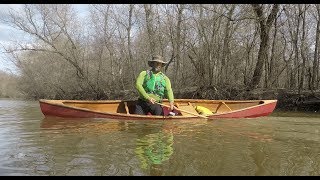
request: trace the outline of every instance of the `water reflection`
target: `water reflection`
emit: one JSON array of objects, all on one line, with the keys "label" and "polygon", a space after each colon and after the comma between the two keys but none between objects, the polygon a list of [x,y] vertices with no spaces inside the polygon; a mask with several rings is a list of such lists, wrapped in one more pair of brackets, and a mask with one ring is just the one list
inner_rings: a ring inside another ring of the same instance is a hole
[{"label": "water reflection", "polygon": [[206,123],[205,121],[201,120],[196,120],[192,122],[188,121],[159,121],[137,122],[132,122],[128,123],[128,131],[136,135],[135,146],[135,154],[139,160],[139,167],[145,172],[149,175],[158,176],[167,175],[170,168],[177,160],[171,158],[175,153],[175,147],[180,148],[175,145],[175,136],[179,136],[184,133],[190,131],[190,126],[196,125],[202,125]]},{"label": "water reflection", "polygon": [[108,133],[113,132],[122,131],[127,129],[126,122],[116,121],[108,121],[96,119],[88,118],[79,118],[81,119],[73,118],[67,118],[49,117],[45,117],[41,122],[41,123],[40,127],[44,130],[68,130],[69,133],[90,133],[88,134],[95,133]]},{"label": "water reflection", "polygon": [[44,118],[40,111],[38,102],[26,101],[0,100],[0,175],[123,175],[127,176],[162,175],[309,175],[320,175],[320,116],[315,117],[311,114],[297,116],[293,113],[289,116],[283,115],[252,119],[229,119],[206,121],[201,120],[183,121],[133,121],[129,120],[121,121],[105,119],[94,119]]},{"label": "water reflection", "polygon": [[139,135],[139,136],[136,141],[136,145],[135,152],[139,159],[141,163],[140,167],[143,169],[154,169],[158,170],[162,168],[160,166],[163,162],[168,160],[173,153],[174,150],[173,147],[174,140],[172,131],[165,130],[161,129],[156,129],[160,132],[149,133],[151,134]]},{"label": "water reflection", "polygon": [[[128,157],[133,157],[138,160],[138,164],[134,166],[137,174],[163,175],[163,163],[168,163],[168,161],[174,152],[173,143],[174,145],[174,133],[181,133],[181,127],[176,125],[174,122],[158,121],[147,122],[145,121],[120,121],[100,119],[72,119],[51,117],[42,119],[40,126],[43,131],[47,131],[43,134],[53,140],[52,150],[54,154],[58,155],[60,150],[56,147],[60,147],[67,145],[64,149],[64,152],[67,147],[71,147],[69,155],[65,154],[65,156],[76,158],[74,159],[69,159],[68,162],[63,162],[67,167],[73,164],[79,168],[79,164],[74,164],[75,159],[83,158],[85,157],[87,162],[90,156],[87,154],[81,154],[81,149],[85,148],[88,149],[91,142],[83,143],[84,139],[89,137],[91,135],[98,135],[97,140],[99,136],[103,136],[105,142],[100,143],[104,145],[109,144],[105,149],[97,148],[98,150],[95,155],[105,152],[107,154],[103,154],[103,158],[110,158],[110,154],[116,153],[112,150],[118,147],[117,151],[122,151],[126,149]],[[111,172],[118,174],[121,174],[116,164],[108,162],[107,164],[112,165],[112,170],[109,169],[105,171],[109,176]],[[119,134],[116,133],[121,131],[126,135],[125,139],[114,139],[111,137],[115,137],[119,138]],[[124,157],[115,157],[119,161],[116,163],[124,163],[119,160]],[[83,134],[85,136],[79,136],[79,134]],[[111,134],[107,137],[103,135]],[[131,149],[134,154],[130,153]],[[67,171],[66,174],[71,175]],[[70,139],[72,136],[72,142]],[[102,157],[98,155],[100,159]],[[92,162],[92,156],[90,160]]]},{"label": "water reflection", "polygon": [[[281,121],[269,118],[269,122],[264,119],[239,121],[235,120],[219,120],[207,122],[200,121],[196,122],[154,121],[117,121],[101,119],[72,119],[46,118],[41,121],[41,128],[50,143],[44,142],[46,147],[45,154],[50,155],[47,159],[55,158],[55,161],[48,164],[59,164],[58,168],[41,163],[38,169],[50,172],[55,171],[63,175],[154,175],[158,176],[165,175],[271,175],[306,174],[314,175],[319,174],[318,151],[319,136],[310,136],[310,131],[317,132],[318,127],[314,126],[314,131],[308,125],[308,136],[303,137],[306,133],[297,135],[292,129],[296,126],[297,122],[293,120],[290,124],[285,120],[286,127]],[[302,143],[313,137],[315,138],[313,143]],[[293,141],[299,138],[299,142]],[[299,143],[303,146],[295,146]],[[310,169],[302,169],[306,166]],[[299,123],[301,133],[302,127]],[[46,169],[42,167],[51,167]]]}]

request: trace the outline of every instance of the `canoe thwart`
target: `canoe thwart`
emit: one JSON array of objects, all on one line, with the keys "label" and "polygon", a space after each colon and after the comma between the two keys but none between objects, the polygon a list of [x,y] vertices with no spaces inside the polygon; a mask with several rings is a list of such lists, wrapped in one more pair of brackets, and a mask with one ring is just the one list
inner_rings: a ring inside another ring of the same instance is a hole
[{"label": "canoe thwart", "polygon": [[124,103],[125,109],[127,114],[130,114],[128,106],[126,100]]},{"label": "canoe thwart", "polygon": [[223,104],[231,111],[233,110],[223,101],[222,100],[222,104]]}]

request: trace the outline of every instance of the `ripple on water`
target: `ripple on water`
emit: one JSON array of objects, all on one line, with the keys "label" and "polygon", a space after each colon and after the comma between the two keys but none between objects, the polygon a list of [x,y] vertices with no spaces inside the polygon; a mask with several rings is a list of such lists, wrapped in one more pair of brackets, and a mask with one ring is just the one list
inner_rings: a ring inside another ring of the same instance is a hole
[{"label": "ripple on water", "polygon": [[79,120],[60,118],[44,118],[40,111],[38,101],[26,101],[0,100],[0,175],[7,175],[133,175],[137,176],[150,175],[320,175],[320,143],[319,128],[320,118],[315,117],[275,116],[253,119],[222,119],[206,121],[202,120],[186,121],[120,121],[100,119],[87,119]]}]

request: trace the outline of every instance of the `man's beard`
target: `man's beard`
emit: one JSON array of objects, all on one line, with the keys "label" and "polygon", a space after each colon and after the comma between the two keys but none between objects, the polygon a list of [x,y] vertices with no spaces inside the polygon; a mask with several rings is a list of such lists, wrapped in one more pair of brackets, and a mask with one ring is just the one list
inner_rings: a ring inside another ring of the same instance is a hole
[{"label": "man's beard", "polygon": [[157,66],[159,67],[154,67],[151,69],[155,72],[157,72],[161,71],[161,69],[162,67]]}]

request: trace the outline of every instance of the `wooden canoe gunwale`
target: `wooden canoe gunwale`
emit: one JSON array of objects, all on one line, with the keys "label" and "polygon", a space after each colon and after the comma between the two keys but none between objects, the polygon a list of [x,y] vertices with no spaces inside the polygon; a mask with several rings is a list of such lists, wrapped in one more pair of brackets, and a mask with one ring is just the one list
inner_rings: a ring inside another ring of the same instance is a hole
[{"label": "wooden canoe gunwale", "polygon": [[[200,118],[196,116],[154,116],[146,115],[130,114],[114,112],[103,112],[85,108],[65,105],[69,103],[77,104],[75,103],[84,104],[107,104],[122,103],[126,101],[119,100],[99,100],[95,101],[85,100],[50,100],[40,99],[39,102],[44,103],[48,105],[53,106],[85,112],[92,113],[104,116],[110,116],[111,118],[122,119],[128,119],[132,118],[137,119],[188,119]],[[259,103],[256,105],[254,105],[235,110],[220,113],[216,113],[207,117],[210,119],[220,118],[219,116],[231,117],[232,114],[241,113],[241,112],[250,110],[270,104],[274,104],[274,107],[271,107],[272,109],[262,115],[260,116],[265,116],[264,114],[271,114],[278,100],[241,100],[237,101],[231,100],[212,100],[190,99],[176,99],[176,102],[185,103],[191,102],[194,103],[217,103],[222,102],[230,104],[253,103]],[[261,115],[259,114],[252,117],[258,117]],[[168,102],[165,99],[164,102]],[[43,113],[45,116],[47,114]],[[221,117],[224,118],[226,117]]]},{"label": "wooden canoe gunwale", "polygon": [[[86,108],[76,107],[64,105],[63,102],[69,102],[73,103],[78,100],[72,101],[65,101],[61,100],[61,103],[53,104],[46,101],[48,100],[43,100],[45,101],[41,101],[41,103],[44,103],[55,106],[62,107],[70,109],[78,110],[87,112],[91,112],[99,114],[108,115],[112,115],[128,117],[137,117],[150,118],[150,116],[144,115],[132,114],[116,113],[104,112],[87,109]],[[100,101],[102,102],[95,103],[94,101],[90,102],[88,101],[89,102],[88,104],[105,104],[105,102]],[[114,102],[110,101],[107,102],[111,104],[114,103],[119,103],[122,101],[120,100],[115,100]],[[151,116],[153,120],[155,118],[159,118],[163,119],[163,116]],[[85,101],[79,101],[79,103],[83,102]],[[173,118],[176,116],[170,116]],[[87,103],[87,100],[86,102]]]}]

